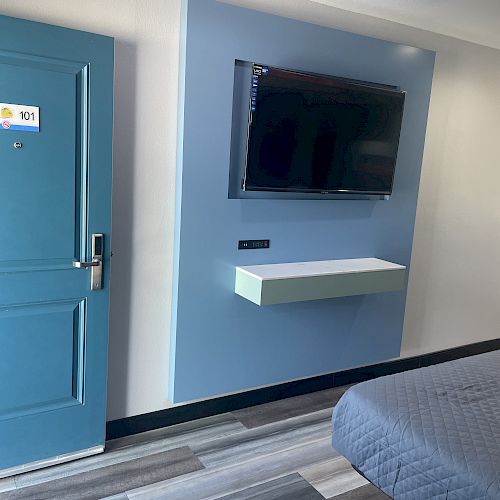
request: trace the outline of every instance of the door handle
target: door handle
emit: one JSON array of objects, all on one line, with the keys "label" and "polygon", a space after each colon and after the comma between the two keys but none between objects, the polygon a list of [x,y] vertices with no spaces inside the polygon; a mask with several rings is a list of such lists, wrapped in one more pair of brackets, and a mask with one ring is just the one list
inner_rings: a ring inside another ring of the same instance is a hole
[{"label": "door handle", "polygon": [[102,261],[94,260],[95,261],[85,262],[73,261],[73,267],[80,269],[86,269],[88,268],[100,266]]},{"label": "door handle", "polygon": [[73,261],[73,267],[80,269],[91,269],[91,290],[100,290],[102,287],[102,276],[104,235],[101,233],[94,233],[92,236],[92,243],[91,247],[92,251],[92,260],[87,262]]}]

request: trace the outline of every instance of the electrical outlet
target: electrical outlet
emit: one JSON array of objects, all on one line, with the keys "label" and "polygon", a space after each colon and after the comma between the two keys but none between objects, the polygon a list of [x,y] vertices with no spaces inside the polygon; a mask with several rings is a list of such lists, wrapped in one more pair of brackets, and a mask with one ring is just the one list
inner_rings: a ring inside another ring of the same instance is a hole
[{"label": "electrical outlet", "polygon": [[238,249],[241,250],[269,249],[270,245],[270,240],[240,240],[238,243]]}]

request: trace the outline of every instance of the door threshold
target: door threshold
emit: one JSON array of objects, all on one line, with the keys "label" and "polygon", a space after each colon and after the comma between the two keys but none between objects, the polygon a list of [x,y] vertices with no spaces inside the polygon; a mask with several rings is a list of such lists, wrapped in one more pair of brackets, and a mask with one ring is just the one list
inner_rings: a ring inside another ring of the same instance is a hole
[{"label": "door threshold", "polygon": [[51,466],[56,465],[101,453],[104,451],[104,446],[101,445],[76,452],[73,452],[61,455],[51,458],[37,461],[1,470],[0,471],[0,479],[16,475]]}]

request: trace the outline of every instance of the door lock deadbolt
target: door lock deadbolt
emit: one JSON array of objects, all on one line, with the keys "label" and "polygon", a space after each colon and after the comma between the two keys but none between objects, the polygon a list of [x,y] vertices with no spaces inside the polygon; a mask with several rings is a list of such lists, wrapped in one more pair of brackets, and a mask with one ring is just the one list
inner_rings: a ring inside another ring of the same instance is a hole
[{"label": "door lock deadbolt", "polygon": [[13,145],[15,149],[19,149],[23,147],[22,143],[20,142],[15,142]]}]

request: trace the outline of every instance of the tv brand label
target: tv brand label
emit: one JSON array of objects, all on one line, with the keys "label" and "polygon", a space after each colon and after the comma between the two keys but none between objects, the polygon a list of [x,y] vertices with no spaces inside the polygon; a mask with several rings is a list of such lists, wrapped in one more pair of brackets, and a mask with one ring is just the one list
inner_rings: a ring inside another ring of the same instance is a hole
[{"label": "tv brand label", "polygon": [[40,111],[39,107],[25,105],[6,103],[0,103],[0,121],[2,130],[8,130],[34,132],[39,132],[39,125]]}]

